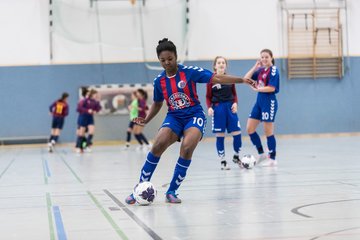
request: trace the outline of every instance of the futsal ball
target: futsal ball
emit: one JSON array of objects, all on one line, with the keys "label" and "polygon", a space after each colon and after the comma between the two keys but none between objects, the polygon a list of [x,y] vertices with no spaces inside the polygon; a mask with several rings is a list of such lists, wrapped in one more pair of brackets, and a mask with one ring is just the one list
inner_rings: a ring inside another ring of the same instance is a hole
[{"label": "futsal ball", "polygon": [[245,154],[241,159],[241,163],[244,168],[249,169],[253,168],[256,164],[256,159],[253,155],[249,154]]},{"label": "futsal ball", "polygon": [[152,204],[157,194],[157,191],[151,182],[145,181],[136,185],[134,188],[133,194],[137,203],[140,205],[147,205]]}]

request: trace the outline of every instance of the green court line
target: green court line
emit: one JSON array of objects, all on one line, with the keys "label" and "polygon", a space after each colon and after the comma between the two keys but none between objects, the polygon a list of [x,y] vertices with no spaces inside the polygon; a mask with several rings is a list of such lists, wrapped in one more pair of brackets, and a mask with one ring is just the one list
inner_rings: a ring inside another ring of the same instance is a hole
[{"label": "green court line", "polygon": [[112,226],[118,235],[124,240],[128,240],[128,238],[115,222],[110,215],[99,202],[90,191],[87,191],[88,194],[95,204],[100,210],[105,217]]},{"label": "green court line", "polygon": [[10,167],[15,160],[15,158],[12,159],[12,160],[3,171],[0,175],[0,178],[2,178],[2,177]]},{"label": "green court line", "polygon": [[55,236],[54,228],[53,224],[52,213],[51,207],[52,208],[51,198],[49,193],[46,193],[47,207],[48,216],[49,226],[50,238],[51,240],[55,240],[56,239]]},{"label": "green court line", "polygon": [[80,178],[70,166],[66,161],[60,153],[59,155],[61,159],[68,168],[72,173],[78,181],[79,183],[83,183],[81,179]]}]

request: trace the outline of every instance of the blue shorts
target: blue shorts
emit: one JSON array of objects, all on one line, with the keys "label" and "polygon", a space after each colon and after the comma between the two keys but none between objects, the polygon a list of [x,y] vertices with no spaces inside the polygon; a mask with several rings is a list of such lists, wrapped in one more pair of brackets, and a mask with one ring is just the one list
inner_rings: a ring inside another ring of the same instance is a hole
[{"label": "blue shorts", "polygon": [[278,103],[275,94],[270,94],[272,95],[262,95],[258,96],[255,104],[249,116],[249,118],[251,118],[259,120],[265,122],[274,122],[278,107]]},{"label": "blue shorts", "polygon": [[52,129],[62,129],[64,124],[64,119],[65,121],[64,117],[53,117],[52,122]]},{"label": "blue shorts", "polygon": [[131,119],[128,126],[128,128],[133,129],[133,128],[135,124],[135,121],[134,123]]},{"label": "blue shorts", "polygon": [[87,115],[79,115],[78,121],[78,125],[81,127],[86,127],[90,125],[94,125],[94,119],[93,115],[85,114]]},{"label": "blue shorts", "polygon": [[224,102],[222,103],[214,104],[212,107],[214,111],[214,115],[212,118],[212,129],[213,133],[224,133],[226,129],[228,133],[230,133],[236,131],[240,131],[241,129],[240,123],[238,118],[237,113],[232,113],[231,108],[233,102]]},{"label": "blue shorts", "polygon": [[183,137],[184,131],[190,128],[191,127],[195,127],[199,129],[203,137],[206,127],[206,119],[204,111],[200,111],[185,117],[183,116],[179,117],[174,114],[167,114],[167,115],[164,120],[162,126],[159,128],[167,127],[171,129],[179,138],[180,139]]}]

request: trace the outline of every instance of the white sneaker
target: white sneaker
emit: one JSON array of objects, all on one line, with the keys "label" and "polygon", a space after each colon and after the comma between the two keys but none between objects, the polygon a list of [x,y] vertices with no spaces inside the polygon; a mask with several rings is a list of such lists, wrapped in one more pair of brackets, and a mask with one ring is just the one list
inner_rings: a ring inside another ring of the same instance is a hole
[{"label": "white sneaker", "polygon": [[273,167],[277,166],[278,163],[277,160],[274,160],[269,158],[269,159],[263,161],[260,165],[260,166],[265,167]]},{"label": "white sneaker", "polygon": [[89,147],[86,147],[84,150],[84,152],[91,153],[92,151],[93,150]]},{"label": "white sneaker", "polygon": [[53,151],[53,145],[50,141],[48,144],[48,150],[51,154]]},{"label": "white sneaker", "polygon": [[83,151],[79,148],[76,148],[75,151],[77,155],[80,155],[82,152]]},{"label": "white sneaker", "polygon": [[55,140],[51,140],[51,144],[54,146],[56,143],[56,141]]},{"label": "white sneaker", "polygon": [[261,163],[268,159],[269,159],[268,156],[268,154],[264,153],[263,153],[259,155],[257,160],[256,165],[261,165]]}]

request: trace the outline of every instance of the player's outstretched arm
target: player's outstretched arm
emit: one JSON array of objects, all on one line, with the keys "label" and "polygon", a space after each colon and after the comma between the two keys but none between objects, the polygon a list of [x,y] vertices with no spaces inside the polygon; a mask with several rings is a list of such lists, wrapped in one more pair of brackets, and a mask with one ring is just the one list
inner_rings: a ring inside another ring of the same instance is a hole
[{"label": "player's outstretched arm", "polygon": [[252,84],[252,81],[249,79],[235,76],[222,74],[222,75],[215,74],[212,79],[212,83],[230,84],[243,83]]}]

